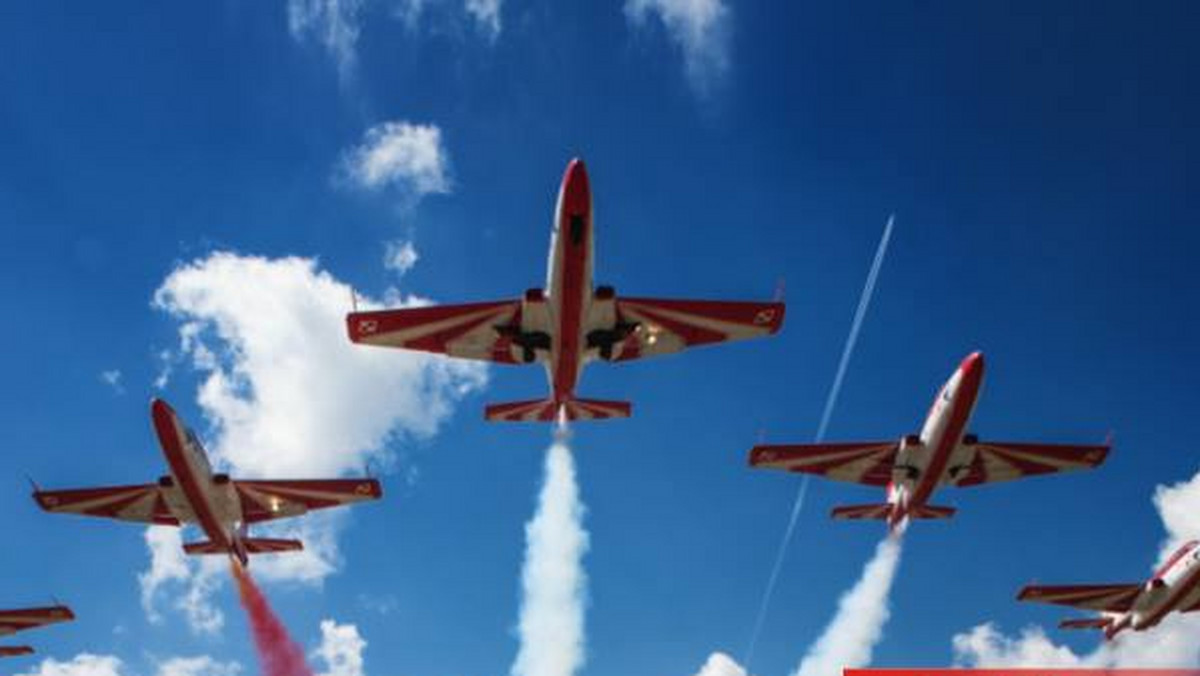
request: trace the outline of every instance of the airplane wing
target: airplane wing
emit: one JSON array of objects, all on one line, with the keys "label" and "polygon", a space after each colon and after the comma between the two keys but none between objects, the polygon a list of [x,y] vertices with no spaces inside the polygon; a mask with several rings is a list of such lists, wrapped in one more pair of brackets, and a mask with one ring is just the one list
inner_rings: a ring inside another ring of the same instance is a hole
[{"label": "airplane wing", "polygon": [[760,337],[774,334],[781,328],[784,316],[784,303],[671,300],[640,298],[616,298],[615,303],[617,326],[630,327],[612,346],[612,361],[625,361],[678,352],[695,346]]},{"label": "airplane wing", "polygon": [[1109,585],[1077,585],[1055,586],[1031,585],[1022,589],[1018,595],[1018,600],[1053,604],[1103,612],[1124,612],[1130,610],[1143,588],[1143,584],[1111,584]]},{"label": "airplane wing", "polygon": [[34,499],[43,509],[50,512],[76,514],[152,524],[177,526],[181,523],[170,511],[157,483],[122,486],[50,491],[35,490]]},{"label": "airplane wing", "polygon": [[0,610],[0,636],[5,636],[29,629],[62,622],[73,620],[75,616],[67,606],[57,606],[11,610]]},{"label": "airplane wing", "polygon": [[835,480],[874,486],[886,486],[891,479],[893,464],[898,445],[895,441],[879,442],[861,442],[788,445],[758,445],[751,450],[748,461],[751,466],[820,475]]},{"label": "airplane wing", "polygon": [[254,523],[301,515],[312,510],[341,506],[363,501],[379,499],[383,493],[379,482],[373,479],[345,479],[337,480],[235,481],[235,487],[240,500],[244,523]]},{"label": "airplane wing", "polygon": [[1029,476],[1089,469],[1095,468],[1105,461],[1110,445],[1069,445],[980,441],[969,446],[972,453],[964,471],[950,477],[949,483],[962,487],[1020,479]]},{"label": "airplane wing", "polygon": [[519,333],[521,304],[519,300],[456,305],[444,305],[352,313],[347,316],[347,328],[350,340],[355,343],[401,348],[449,355],[453,357],[510,364],[519,362],[514,351],[513,338]]}]

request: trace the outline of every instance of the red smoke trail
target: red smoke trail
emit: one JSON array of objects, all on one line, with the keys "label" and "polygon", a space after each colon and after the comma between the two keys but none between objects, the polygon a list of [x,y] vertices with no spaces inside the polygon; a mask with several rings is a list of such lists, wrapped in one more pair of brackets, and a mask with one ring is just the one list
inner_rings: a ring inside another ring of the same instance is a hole
[{"label": "red smoke trail", "polygon": [[255,642],[264,676],[313,676],[313,672],[307,664],[303,650],[292,638],[248,573],[235,561],[231,560],[231,568],[238,585],[241,602],[249,617]]}]

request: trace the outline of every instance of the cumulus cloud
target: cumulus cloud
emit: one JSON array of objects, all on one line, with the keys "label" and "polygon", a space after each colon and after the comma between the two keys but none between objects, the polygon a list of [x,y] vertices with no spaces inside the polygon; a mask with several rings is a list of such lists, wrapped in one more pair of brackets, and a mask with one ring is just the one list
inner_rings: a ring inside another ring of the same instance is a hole
[{"label": "cumulus cloud", "polygon": [[391,189],[407,203],[414,204],[427,195],[449,193],[451,189],[448,156],[442,142],[441,130],[435,125],[414,124],[404,121],[389,121],[371,127],[365,133],[362,143],[348,150],[343,156],[340,167],[340,178],[350,185],[372,191]]},{"label": "cumulus cloud", "polygon": [[[1184,667],[1200,667],[1200,642],[1195,641],[1200,632],[1200,616],[1171,614],[1157,628],[1143,632],[1125,632],[1111,643],[1103,643],[1091,652],[1079,654],[1064,645],[1055,643],[1040,626],[1025,627],[1016,637],[1004,635],[994,624],[980,625],[953,637],[952,643],[956,664],[975,667],[1044,667],[1131,668]],[[1189,480],[1170,486],[1158,486],[1152,499],[1167,530],[1157,566],[1185,541],[1194,537],[1200,526],[1200,472]]]},{"label": "cumulus cloud", "polygon": [[565,429],[560,427],[546,456],[543,483],[536,512],[526,526],[526,551],[522,574],[522,599],[518,628],[520,648],[511,670],[512,676],[572,676],[584,663],[584,607],[586,603],[586,578],[581,559],[588,549],[589,537],[582,525],[584,510],[575,476],[575,468]]},{"label": "cumulus cloud", "polygon": [[694,90],[701,95],[708,95],[728,71],[730,60],[731,11],[722,0],[626,0],[624,9],[628,22],[637,27],[643,27],[653,16],[661,23],[669,38],[682,52],[686,76]]},{"label": "cumulus cloud", "polygon": [[319,676],[365,676],[363,654],[367,644],[354,624],[340,624],[333,620],[324,620],[320,623],[321,643],[314,652],[314,656],[321,660],[327,667]]},{"label": "cumulus cloud", "polygon": [[711,654],[696,676],[747,676],[745,669],[740,665],[730,656],[721,652],[716,652]]},{"label": "cumulus cloud", "polygon": [[119,658],[109,655],[98,655],[87,653],[82,653],[67,661],[60,661],[53,658],[44,659],[40,664],[31,671],[22,672],[16,676],[124,676],[123,663]]},{"label": "cumulus cloud", "polygon": [[292,36],[299,41],[314,39],[326,49],[337,65],[340,76],[346,80],[352,73],[357,59],[356,46],[360,35],[363,0],[288,0],[287,11],[289,29]]},{"label": "cumulus cloud", "polygon": [[211,558],[188,557],[183,551],[180,530],[174,527],[154,526],[145,530],[145,540],[151,556],[150,567],[138,575],[142,606],[149,622],[156,624],[163,622],[158,606],[159,591],[167,587],[177,592],[171,601],[171,606],[182,614],[193,632],[201,634],[216,634],[224,625],[224,615],[212,602],[211,596],[222,580],[223,561]]},{"label": "cumulus cloud", "polygon": [[[352,299],[350,287],[319,268],[314,260],[294,257],[274,259],[219,252],[176,268],[156,291],[152,305],[178,322],[179,353],[200,378],[196,399],[211,428],[209,451],[217,466],[244,478],[330,477],[360,472],[371,462],[390,464],[395,460],[388,450],[391,441],[432,437],[463,396],[484,386],[487,373],[481,365],[450,360],[434,355],[351,345],[345,334],[344,316]],[[151,607],[157,590],[165,584],[184,592],[174,603],[202,631],[214,621],[204,610],[213,589],[224,581],[222,557],[185,557],[178,553],[179,538],[151,528],[146,540],[152,554],[150,568],[140,576],[144,598]],[[254,562],[257,578],[318,584],[339,568],[338,532],[349,516],[344,510],[317,513],[255,529],[264,535],[301,538],[307,546],[303,552],[262,557]],[[379,302],[359,296],[360,307],[379,307]],[[422,302],[397,297],[400,305]]]},{"label": "cumulus cloud", "polygon": [[[48,657],[32,670],[17,675],[19,676],[131,676],[132,672],[126,669],[125,665],[117,656],[82,653],[69,660],[63,661]],[[242,670],[237,662],[221,662],[207,656],[173,657],[157,663],[155,676],[236,676]]]},{"label": "cumulus cloud", "polygon": [[195,657],[174,657],[158,663],[157,676],[235,676],[241,672],[240,664],[233,662],[220,662],[208,656],[199,656]]},{"label": "cumulus cloud", "polygon": [[386,268],[395,272],[401,276],[413,268],[419,260],[419,255],[413,243],[408,240],[395,240],[385,243],[385,249],[384,264]]}]

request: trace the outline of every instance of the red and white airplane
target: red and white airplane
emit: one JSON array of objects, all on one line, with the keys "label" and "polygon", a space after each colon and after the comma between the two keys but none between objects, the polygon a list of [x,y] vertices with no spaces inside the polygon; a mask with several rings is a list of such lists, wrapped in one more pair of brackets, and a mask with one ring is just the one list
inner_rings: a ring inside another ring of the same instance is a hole
[{"label": "red and white airplane", "polygon": [[[10,610],[0,610],[0,636],[7,636],[22,631],[52,624],[74,620],[75,616],[68,607],[60,605],[56,606]],[[30,654],[34,652],[30,646],[0,646],[0,657],[10,657]]]},{"label": "red and white airplane", "polygon": [[749,455],[750,466],[822,475],[830,479],[886,488],[886,503],[837,507],[831,512],[834,519],[885,519],[893,532],[909,519],[946,519],[954,515],[955,508],[929,505],[928,501],[935,490],[943,486],[965,487],[1024,478],[1028,476],[1094,468],[1105,460],[1110,445],[1068,445],[980,441],[975,435],[965,433],[979,393],[984,373],[984,356],[977,351],[966,357],[936,396],[920,434],[904,436],[899,442],[891,441],[754,446]]},{"label": "red and white airplane", "polygon": [[484,418],[494,421],[555,421],[561,415],[570,420],[629,417],[632,406],[627,402],[580,399],[575,392],[584,364],[597,359],[618,362],[671,353],[695,346],[776,334],[783,322],[784,304],[776,303],[669,300],[618,297],[611,286],[593,287],[593,251],[594,229],[591,191],[584,163],[576,158],[568,165],[559,192],[553,228],[546,288],[526,290],[523,298],[491,302],[350,313],[346,319],[349,336],[352,342],[440,353],[454,357],[510,364],[541,362],[547,368],[551,391],[549,398],[487,406]]},{"label": "red and white airplane", "polygon": [[246,566],[249,555],[299,550],[304,548],[299,540],[249,537],[248,529],[251,524],[302,515],[311,510],[340,506],[381,497],[381,485],[374,479],[299,480],[233,480],[228,475],[213,472],[206,453],[199,440],[166,402],[156,399],[150,404],[153,424],[169,468],[169,474],[150,484],[51,491],[35,490],[34,498],[43,509],[53,512],[103,517],[150,524],[179,526],[197,524],[209,540],[183,545],[187,554],[230,554]]},{"label": "red and white airplane", "polygon": [[1065,629],[1102,629],[1106,639],[1110,640],[1125,629],[1140,631],[1154,627],[1171,611],[1186,613],[1200,610],[1200,541],[1190,541],[1181,546],[1146,582],[1126,584],[1058,586],[1031,585],[1021,589],[1018,600],[1069,606],[1101,612],[1099,617],[1063,620],[1059,626]]}]

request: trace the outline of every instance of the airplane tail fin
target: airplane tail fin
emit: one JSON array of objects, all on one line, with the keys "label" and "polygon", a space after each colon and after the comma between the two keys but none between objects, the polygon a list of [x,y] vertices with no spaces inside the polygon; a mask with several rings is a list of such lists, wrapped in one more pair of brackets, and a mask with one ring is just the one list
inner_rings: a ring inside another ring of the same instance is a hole
[{"label": "airplane tail fin", "polygon": [[32,654],[35,651],[29,646],[0,646],[0,657],[13,657]]},{"label": "airplane tail fin", "polygon": [[486,407],[484,418],[489,421],[520,422],[553,422],[558,419],[560,409],[567,421],[608,419],[611,418],[628,418],[631,414],[631,406],[630,402],[586,399],[571,399],[560,402],[550,399],[542,399],[494,404]]}]

